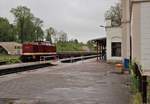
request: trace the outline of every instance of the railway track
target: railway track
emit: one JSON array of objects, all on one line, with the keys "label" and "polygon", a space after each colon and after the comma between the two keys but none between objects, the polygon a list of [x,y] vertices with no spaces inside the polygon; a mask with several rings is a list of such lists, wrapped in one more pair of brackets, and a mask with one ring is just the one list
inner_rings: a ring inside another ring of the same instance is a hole
[{"label": "railway track", "polygon": [[0,61],[0,65],[5,65],[7,62],[8,61]]},{"label": "railway track", "polygon": [[75,52],[69,51],[71,52],[67,51],[65,52],[57,52],[57,56],[61,59],[65,58],[76,57],[87,56],[94,55],[98,54],[95,52],[91,52],[77,51],[73,51]]},{"label": "railway track", "polygon": [[4,65],[0,66],[0,76],[8,74],[20,72],[32,70],[44,67],[47,67],[51,65],[50,62],[46,61],[48,62],[36,62],[22,63],[8,65]]}]

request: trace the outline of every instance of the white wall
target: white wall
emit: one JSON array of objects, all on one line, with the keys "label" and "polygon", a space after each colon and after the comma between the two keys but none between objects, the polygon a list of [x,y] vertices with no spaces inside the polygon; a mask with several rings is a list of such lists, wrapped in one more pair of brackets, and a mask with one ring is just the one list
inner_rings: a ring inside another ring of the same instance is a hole
[{"label": "white wall", "polygon": [[142,69],[149,69],[150,71],[150,2],[144,2],[146,3],[141,3],[141,36],[140,34],[141,38],[140,36],[141,40],[141,61]]},{"label": "white wall", "polygon": [[140,8],[140,3],[134,3],[132,9],[131,25],[131,30],[132,44],[132,60],[135,61],[135,62],[140,64],[141,58],[141,40],[140,36],[141,34],[140,35],[141,31],[141,27],[140,23],[141,25],[140,21],[141,17],[140,19],[141,13],[140,15],[140,10],[141,6]]},{"label": "white wall", "polygon": [[122,32],[121,27],[109,27],[111,28],[106,28],[107,40],[107,46],[106,47],[107,51],[106,49],[107,57],[107,61],[109,62],[113,61],[111,62],[118,61],[122,60],[122,57],[112,57],[111,52],[111,43],[114,42],[122,42]]},{"label": "white wall", "polygon": [[130,56],[130,0],[121,0],[122,12],[122,45],[123,49],[122,50],[122,57],[124,58],[128,58],[129,60]]}]

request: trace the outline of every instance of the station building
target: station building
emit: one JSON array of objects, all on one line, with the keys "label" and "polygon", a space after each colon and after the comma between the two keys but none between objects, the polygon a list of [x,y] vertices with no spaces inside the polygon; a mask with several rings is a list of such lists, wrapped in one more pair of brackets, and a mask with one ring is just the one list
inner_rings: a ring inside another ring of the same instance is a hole
[{"label": "station building", "polygon": [[122,61],[122,55],[121,51],[122,47],[122,30],[120,26],[116,25],[117,26],[112,25],[112,23],[111,19],[107,18],[106,20],[106,24],[105,28],[106,32],[106,38],[107,36],[106,41],[106,48],[107,62],[111,62],[114,63]]},{"label": "station building", "polygon": [[120,27],[112,27],[111,24],[111,20],[107,19],[106,20],[106,28],[105,26],[106,32],[106,37],[104,38],[95,39],[95,40],[97,43],[97,47],[98,53],[102,53],[102,49],[103,51],[105,48],[106,54],[106,58],[107,62],[112,62],[122,60],[123,63],[124,59],[129,59],[135,62],[144,69],[150,69],[150,12],[149,14],[150,8],[150,0],[121,0],[122,14],[122,23]]},{"label": "station building", "polygon": [[123,51],[122,49],[123,56],[124,58],[128,58],[130,55],[131,60],[135,62],[144,70],[150,69],[150,12],[149,14],[150,8],[150,0],[121,0],[123,13],[122,23],[123,41]]},{"label": "station building", "polygon": [[97,47],[97,54],[101,55],[99,57],[100,60],[105,60],[109,63],[114,63],[119,62],[119,64],[122,60],[122,50],[121,52],[122,48],[122,30],[121,26],[117,26],[116,24],[116,26],[112,25],[112,23],[111,19],[107,18],[106,20],[106,24],[105,28],[106,32],[106,37],[99,38],[92,40],[95,41],[97,44],[96,43]]}]

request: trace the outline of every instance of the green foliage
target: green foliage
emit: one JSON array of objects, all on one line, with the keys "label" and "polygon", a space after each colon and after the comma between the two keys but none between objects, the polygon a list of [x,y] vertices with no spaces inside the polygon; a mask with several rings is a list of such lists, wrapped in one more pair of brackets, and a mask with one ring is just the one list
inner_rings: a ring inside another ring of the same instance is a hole
[{"label": "green foliage", "polygon": [[136,93],[133,97],[133,101],[132,104],[142,104],[142,97],[140,93]]},{"label": "green foliage", "polygon": [[16,41],[17,36],[16,35],[15,28],[11,23],[10,25],[9,21],[5,18],[0,17],[0,41],[6,42],[9,41]]},{"label": "green foliage", "polygon": [[[39,41],[44,40],[45,36],[44,37],[44,32],[42,28],[43,24],[43,21],[39,18],[35,17],[32,13],[30,9],[25,6],[17,6],[19,7],[13,8],[10,11],[14,16],[15,17],[14,24],[9,24],[9,22],[8,20],[4,18],[0,18],[0,41],[4,42],[7,41],[14,41],[23,43],[24,42]],[[54,27],[49,27],[51,28],[46,29],[46,34],[47,32],[46,39],[46,40],[51,42],[52,44],[52,38],[54,38],[54,42],[56,43],[58,41],[67,41],[67,33],[63,32],[64,31],[59,32],[59,36],[57,39],[56,35],[56,31],[52,28]]]},{"label": "green foliage", "polygon": [[0,62],[6,61],[8,65],[9,64],[12,64],[22,62],[20,60],[20,56],[16,56],[8,55],[2,55],[1,53],[0,58]]},{"label": "green foliage", "polygon": [[[33,24],[34,24],[33,29],[34,27],[34,32],[33,33],[36,38],[35,40],[43,40],[44,38],[44,32],[42,28],[43,25],[43,21],[36,17],[34,17]],[[33,40],[32,39],[32,41],[33,41]]]},{"label": "green foliage", "polygon": [[15,17],[15,21],[14,21],[16,25],[18,35],[19,39],[19,41],[23,42],[22,43],[26,41],[32,41],[39,40],[43,39],[44,33],[41,27],[43,22],[43,21],[38,18],[34,17],[35,16],[31,13],[30,9],[24,6],[18,6],[17,8],[13,8],[12,7],[11,12]]},{"label": "green foliage", "polygon": [[131,79],[131,89],[133,96],[132,100],[132,104],[142,104],[142,98],[141,94],[138,89],[140,83],[139,82],[139,78],[137,77],[136,76],[134,72],[135,72],[135,63],[136,63],[134,59],[131,63],[130,61],[129,69],[130,67]]},{"label": "green foliage", "polygon": [[129,69],[130,69],[131,77],[131,90],[133,93],[137,93],[138,92],[138,88],[139,84],[138,81],[139,83],[139,78],[137,78],[134,72],[135,72],[135,61],[131,61],[133,62],[130,62]]},{"label": "green foliage", "polygon": [[[57,34],[59,34],[58,42],[59,41],[65,42],[68,41],[67,34],[66,32],[62,31],[61,31]],[[73,39],[72,41],[74,41]]]},{"label": "green foliage", "polygon": [[61,42],[63,41],[58,41],[56,44],[57,50],[58,52],[69,51],[83,51],[82,46],[84,45],[82,43],[78,43],[77,40],[69,40],[71,41]]},{"label": "green foliage", "polygon": [[87,44],[88,48],[92,51],[96,51],[95,46],[94,47],[95,43],[92,41],[88,41]]},{"label": "green foliage", "polygon": [[48,41],[51,43],[52,43],[52,36],[56,35],[56,33],[54,29],[55,28],[49,27],[51,28],[46,29],[47,34],[46,39]]},{"label": "green foliage", "polygon": [[121,4],[117,3],[115,6],[111,6],[111,7],[107,12],[106,10],[105,17],[107,19],[111,19],[112,23],[112,26],[120,26],[121,24],[122,15]]},{"label": "green foliage", "polygon": [[95,51],[95,45],[94,47],[95,43],[90,41],[88,42],[86,43],[88,44],[81,43],[83,42],[78,42],[78,40],[76,39],[72,40],[66,41],[58,41],[56,44],[57,50],[58,52],[71,51],[93,51],[91,52]]},{"label": "green foliage", "polygon": [[131,75],[131,83],[132,81],[131,86],[131,90],[133,94],[137,93],[138,91],[139,81],[138,77],[137,79],[135,75]]}]

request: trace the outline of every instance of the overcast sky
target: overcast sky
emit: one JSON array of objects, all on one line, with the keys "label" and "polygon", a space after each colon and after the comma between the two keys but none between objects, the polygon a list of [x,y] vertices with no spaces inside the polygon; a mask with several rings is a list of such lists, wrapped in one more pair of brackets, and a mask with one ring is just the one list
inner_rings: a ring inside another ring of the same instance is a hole
[{"label": "overcast sky", "polygon": [[92,39],[105,36],[105,31],[104,29],[99,27],[99,25],[105,25],[104,16],[105,11],[110,8],[111,5],[113,5],[119,1],[117,0],[0,0],[0,16],[5,17],[7,17],[12,23],[14,19],[12,14],[10,12],[11,8],[14,8],[20,5],[26,6],[31,9],[31,12],[37,17],[38,17],[44,21],[44,25],[43,28],[54,27],[56,30],[61,31],[61,30],[67,33],[70,40],[72,38],[76,38],[80,41],[86,42],[87,41],[91,39]]}]

